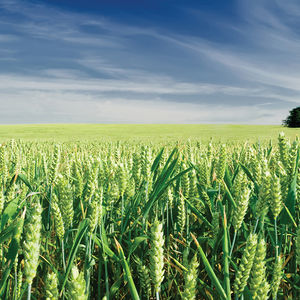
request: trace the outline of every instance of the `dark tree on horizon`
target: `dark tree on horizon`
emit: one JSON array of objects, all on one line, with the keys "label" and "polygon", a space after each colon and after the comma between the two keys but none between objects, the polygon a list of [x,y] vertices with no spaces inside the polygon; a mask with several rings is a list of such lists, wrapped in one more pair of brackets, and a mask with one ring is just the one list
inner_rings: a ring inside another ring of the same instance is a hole
[{"label": "dark tree on horizon", "polygon": [[300,106],[293,109],[289,112],[289,116],[283,121],[283,125],[287,127],[294,128],[300,127]]}]

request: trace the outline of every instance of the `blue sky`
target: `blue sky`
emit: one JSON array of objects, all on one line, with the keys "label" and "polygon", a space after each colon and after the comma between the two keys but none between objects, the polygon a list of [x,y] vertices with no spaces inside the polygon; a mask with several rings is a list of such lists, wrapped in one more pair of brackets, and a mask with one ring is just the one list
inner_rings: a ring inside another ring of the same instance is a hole
[{"label": "blue sky", "polygon": [[97,0],[93,1],[51,0],[47,1],[29,0],[0,0],[0,123],[198,123],[280,124],[290,109],[300,104],[300,5],[298,0],[191,1],[167,0]]}]

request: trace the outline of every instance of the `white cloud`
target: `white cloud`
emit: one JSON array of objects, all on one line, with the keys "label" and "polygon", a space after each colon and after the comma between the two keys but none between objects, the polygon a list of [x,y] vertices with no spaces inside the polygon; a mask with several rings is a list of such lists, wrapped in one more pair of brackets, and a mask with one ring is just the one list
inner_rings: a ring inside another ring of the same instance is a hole
[{"label": "white cloud", "polygon": [[43,71],[46,74],[54,77],[21,76],[0,74],[0,89],[13,92],[18,90],[22,91],[50,91],[54,90],[64,92],[64,91],[93,92],[126,92],[143,94],[162,95],[166,94],[173,95],[209,95],[213,94],[238,95],[248,95],[251,90],[238,87],[201,83],[191,83],[178,81],[170,77],[165,76],[147,75],[138,80],[138,76],[133,76],[132,78],[118,79],[84,78],[80,72],[69,70],[50,70]]},{"label": "white cloud", "polygon": [[76,122],[91,123],[184,123],[188,124],[203,123],[220,123],[261,124],[276,124],[275,120],[282,120],[287,113],[286,109],[278,109],[270,111],[268,107],[243,106],[229,107],[226,105],[215,105],[213,109],[211,105],[207,105],[187,103],[174,103],[167,101],[162,101],[158,102],[149,100],[133,100],[121,98],[113,98],[106,100],[96,95],[89,94],[82,98],[82,96],[72,92],[58,93],[54,91],[50,92],[40,91],[31,92],[25,91],[17,93],[7,93],[6,96],[9,101],[4,102],[0,101],[1,107],[0,117],[3,123],[17,123],[12,121],[7,117],[12,115],[16,118],[22,118],[22,122],[29,123],[35,120],[35,122],[52,123],[55,116],[56,122],[61,122],[72,123]]}]

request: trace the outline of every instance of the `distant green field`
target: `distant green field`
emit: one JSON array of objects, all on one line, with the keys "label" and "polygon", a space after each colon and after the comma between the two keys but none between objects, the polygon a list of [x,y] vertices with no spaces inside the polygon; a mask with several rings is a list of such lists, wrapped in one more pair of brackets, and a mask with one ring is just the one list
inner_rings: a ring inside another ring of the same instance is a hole
[{"label": "distant green field", "polygon": [[92,141],[101,139],[114,141],[118,140],[163,142],[179,140],[196,139],[204,142],[212,138],[213,140],[226,142],[235,141],[266,141],[270,139],[276,139],[280,131],[284,131],[287,137],[293,138],[300,133],[300,129],[289,129],[281,126],[265,125],[186,125],[161,125],[157,124],[153,125],[132,125],[124,124],[120,125],[104,124],[48,124],[46,125],[0,125],[0,140],[4,141],[12,138],[25,140],[56,141]]}]

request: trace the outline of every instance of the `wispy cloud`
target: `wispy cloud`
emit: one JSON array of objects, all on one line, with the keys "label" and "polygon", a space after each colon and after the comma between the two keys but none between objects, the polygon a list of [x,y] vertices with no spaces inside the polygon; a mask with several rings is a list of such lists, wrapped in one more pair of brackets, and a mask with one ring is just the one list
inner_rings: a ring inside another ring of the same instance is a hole
[{"label": "wispy cloud", "polygon": [[[253,124],[276,124],[275,119],[283,119],[284,115],[280,109],[270,111],[268,107],[263,107],[259,108],[255,106],[249,105],[230,107],[221,104],[217,105],[212,109],[211,105],[207,104],[173,102],[161,100],[160,101],[139,99],[135,100],[123,98],[111,98],[106,100],[94,94],[87,94],[82,102],[82,95],[75,92],[36,91],[32,92],[24,91],[20,91],[12,94],[3,92],[3,97],[7,97],[8,101],[1,107],[0,116],[2,123],[13,123],[12,116],[16,119],[22,119],[22,122],[31,123],[33,119],[38,123],[69,122],[100,123],[180,123],[230,123]],[[29,110],[28,107],[35,108]]]},{"label": "wispy cloud", "polygon": [[62,91],[117,92],[129,92],[141,94],[162,95],[166,94],[173,95],[205,95],[220,94],[236,96],[248,95],[250,91],[256,91],[252,89],[246,89],[238,87],[226,86],[211,84],[196,84],[185,82],[181,82],[165,76],[145,76],[140,79],[135,75],[126,79],[95,79],[82,77],[80,72],[69,70],[62,70],[50,69],[43,72],[46,76],[42,77],[6,75],[0,75],[0,88],[3,90],[9,90],[14,91],[21,90],[28,90],[46,91],[57,90]]},{"label": "wispy cloud", "polygon": [[[180,46],[199,55],[199,59],[208,58],[212,64],[222,66],[228,69],[228,73],[230,77],[238,77],[246,83],[251,83],[264,88],[260,90],[262,96],[290,102],[300,103],[300,88],[299,84],[300,78],[300,65],[299,61],[300,39],[300,33],[295,24],[300,25],[300,21],[296,20],[290,24],[282,21],[282,19],[286,20],[284,14],[296,16],[300,9],[300,4],[295,1],[286,1],[286,6],[277,0],[277,8],[272,1],[246,1],[239,9],[245,23],[239,29],[239,33],[242,39],[240,43],[228,45],[224,45],[199,38],[182,36],[165,37],[168,41]],[[277,10],[284,7],[284,11]],[[288,96],[292,92],[294,96]]]},{"label": "wispy cloud", "polygon": [[11,34],[0,34],[0,43],[11,42],[16,40],[17,38],[17,37]]}]

